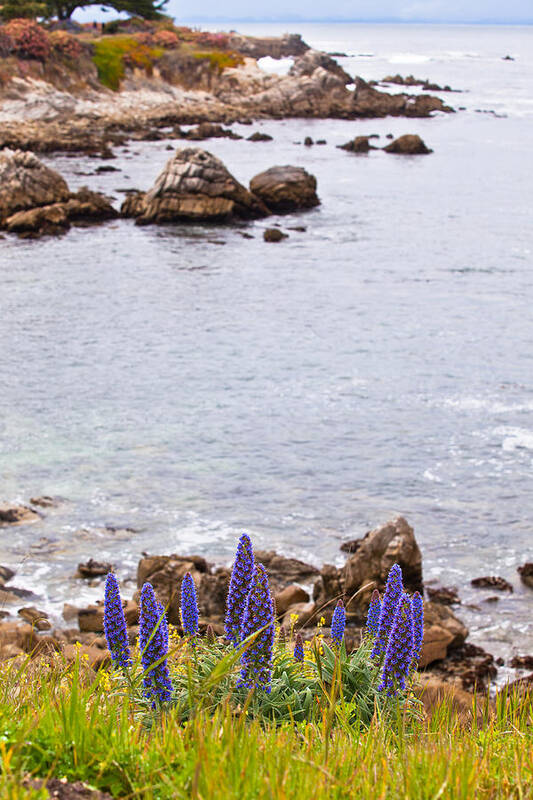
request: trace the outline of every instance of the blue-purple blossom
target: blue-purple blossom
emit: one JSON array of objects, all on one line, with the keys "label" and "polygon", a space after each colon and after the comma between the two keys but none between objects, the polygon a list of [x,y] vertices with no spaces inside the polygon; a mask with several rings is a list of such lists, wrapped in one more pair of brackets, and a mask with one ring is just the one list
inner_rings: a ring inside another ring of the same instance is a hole
[{"label": "blue-purple blossom", "polygon": [[161,703],[171,700],[172,685],[167,664],[168,646],[168,625],[163,607],[156,599],[152,585],[146,582],[142,589],[140,598],[139,641],[141,652],[141,659],[145,674],[143,679],[144,691],[146,698],[152,701],[152,706],[156,707],[157,701]]},{"label": "blue-purple blossom", "polygon": [[334,644],[338,647],[341,645],[344,635],[346,623],[346,612],[342,600],[338,600],[336,607],[333,614],[331,626],[331,637]]},{"label": "blue-purple blossom", "polygon": [[366,627],[367,631],[370,636],[375,637],[378,633],[381,608],[381,603],[379,591],[375,588],[371,597],[370,605],[368,609]]},{"label": "blue-purple blossom", "polygon": [[379,625],[377,634],[371,655],[372,659],[378,657],[386,652],[389,636],[392,626],[399,601],[403,591],[401,566],[394,564],[388,574],[386,586],[381,606]]},{"label": "blue-purple blossom", "polygon": [[188,636],[193,637],[198,634],[198,620],[199,616],[195,585],[191,575],[188,571],[183,578],[181,589],[181,614],[184,633]]},{"label": "blue-purple blossom", "polygon": [[246,533],[240,537],[231,577],[227,600],[227,607],[225,621],[225,637],[236,646],[240,645],[243,620],[246,601],[250,588],[254,566],[254,558],[251,540]]},{"label": "blue-purple blossom", "polygon": [[303,641],[302,637],[300,633],[298,633],[295,640],[295,644],[293,654],[295,661],[300,662],[304,662],[304,656]]},{"label": "blue-purple blossom", "polygon": [[114,573],[109,573],[106,579],[104,601],[104,631],[108,647],[115,667],[125,668],[131,665],[131,656],[128,641],[127,628],[117,579]]},{"label": "blue-purple blossom", "polygon": [[242,641],[252,634],[259,631],[254,639],[244,652],[241,658],[242,667],[241,676],[237,685],[249,689],[254,687],[270,692],[272,653],[274,634],[274,615],[272,598],[270,593],[267,573],[263,565],[257,563],[254,568],[250,590],[246,600],[241,636]]},{"label": "blue-purple blossom", "polygon": [[413,609],[410,597],[405,593],[403,593],[398,604],[397,611],[393,623],[385,655],[381,685],[377,688],[381,691],[386,690],[389,696],[395,695],[398,689],[405,690],[405,681],[409,673],[413,658],[414,644]]},{"label": "blue-purple blossom", "polygon": [[423,600],[421,594],[417,591],[413,595],[412,600],[414,631],[414,644],[413,659],[415,667],[420,658],[424,634],[424,621]]}]

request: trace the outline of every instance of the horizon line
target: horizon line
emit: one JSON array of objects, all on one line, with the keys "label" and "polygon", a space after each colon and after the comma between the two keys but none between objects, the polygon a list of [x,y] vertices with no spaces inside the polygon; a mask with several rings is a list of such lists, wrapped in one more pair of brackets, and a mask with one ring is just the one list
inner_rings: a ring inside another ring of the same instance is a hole
[{"label": "horizon line", "polygon": [[397,18],[368,18],[364,19],[335,17],[307,18],[296,16],[274,17],[230,17],[190,16],[176,16],[175,20],[183,22],[214,23],[320,23],[340,24],[345,23],[370,24],[438,24],[461,25],[495,25],[499,26],[524,25],[533,25],[533,18],[527,19],[514,19],[505,21],[493,19],[474,19],[470,20],[417,18],[408,20]]}]

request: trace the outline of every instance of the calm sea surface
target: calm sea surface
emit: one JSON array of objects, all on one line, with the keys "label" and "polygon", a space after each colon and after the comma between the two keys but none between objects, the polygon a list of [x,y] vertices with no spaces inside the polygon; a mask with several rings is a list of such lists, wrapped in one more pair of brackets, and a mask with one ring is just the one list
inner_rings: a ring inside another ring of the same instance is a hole
[{"label": "calm sea surface", "polygon": [[[65,238],[23,242],[12,237],[0,242],[0,500],[22,501],[39,494],[61,495],[68,501],[36,525],[1,530],[0,561],[18,568],[16,583],[36,591],[39,606],[58,612],[64,601],[81,602],[102,593],[71,579],[77,562],[92,557],[113,561],[122,577],[132,575],[141,552],[199,552],[229,562],[241,530],[248,530],[257,544],[311,561],[343,563],[338,545],[401,512],[412,523],[423,551],[425,578],[458,587],[473,640],[500,654],[533,651],[533,593],[520,585],[515,567],[533,557],[533,157],[533,29],[477,26],[299,25],[304,38],[315,47],[347,53],[343,67],[369,80],[398,72],[449,84],[463,93],[441,95],[462,112],[424,120],[285,120],[233,128],[247,136],[259,128],[275,137],[269,144],[214,139],[205,143],[243,183],[272,164],[300,164],[317,176],[321,206],[311,211],[230,228],[181,225],[145,228],[123,220],[90,230],[74,229]],[[121,172],[94,175],[98,161],[81,156],[48,159],[75,188],[84,184],[122,199],[121,188],[148,189],[170,155],[166,142],[134,144],[111,163]],[[358,157],[335,148],[355,135],[377,133],[383,146],[387,134],[419,133],[435,153],[411,159],[377,152]],[[516,591],[493,605],[483,602],[491,592],[470,589],[470,578],[494,573],[512,580]],[[275,222],[291,235],[278,245],[263,243],[262,231]],[[288,26],[242,25],[244,33],[278,33]],[[305,135],[327,139],[327,146],[302,147]],[[135,529],[113,533],[104,526]]]}]

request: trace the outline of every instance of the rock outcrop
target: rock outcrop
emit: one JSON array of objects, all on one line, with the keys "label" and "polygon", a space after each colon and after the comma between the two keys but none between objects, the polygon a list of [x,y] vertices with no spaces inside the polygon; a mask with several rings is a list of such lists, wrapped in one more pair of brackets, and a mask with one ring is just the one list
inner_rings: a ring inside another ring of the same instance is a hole
[{"label": "rock outcrop", "polygon": [[316,192],[317,185],[316,178],[301,167],[289,166],[275,166],[255,176],[250,183],[250,190],[256,196],[270,209],[277,212],[289,212],[299,209],[316,207],[320,202]]},{"label": "rock outcrop", "polygon": [[44,165],[33,153],[6,149],[0,152],[0,224],[4,220],[17,212],[62,202],[68,200],[70,194],[67,184],[60,174]]},{"label": "rock outcrop", "polygon": [[429,154],[433,152],[430,148],[429,149],[419,135],[407,134],[399,137],[383,148],[385,152],[395,154],[408,155]]},{"label": "rock outcrop", "polygon": [[124,217],[137,217],[137,224],[162,223],[183,220],[195,221],[224,222],[237,218],[254,218],[267,216],[269,212],[263,202],[252,194],[231,175],[221,160],[201,148],[188,147],[178,150],[157,179],[153,188],[145,194],[131,195],[124,201],[121,211]]},{"label": "rock outcrop", "polygon": [[95,222],[114,218],[118,215],[107,198],[100,194],[84,188],[75,193],[70,192],[67,184],[60,174],[44,165],[34,154],[28,152],[4,150],[0,154],[0,228],[5,228],[8,232],[26,235],[60,234],[68,230],[72,222]]},{"label": "rock outcrop", "polygon": [[399,517],[367,533],[349,559],[341,572],[346,597],[350,599],[348,609],[365,614],[373,590],[377,588],[382,592],[389,571],[393,564],[398,563],[402,569],[404,585],[408,591],[412,592],[417,590],[423,593],[422,576],[422,556],[414,535],[414,530],[403,517]]}]

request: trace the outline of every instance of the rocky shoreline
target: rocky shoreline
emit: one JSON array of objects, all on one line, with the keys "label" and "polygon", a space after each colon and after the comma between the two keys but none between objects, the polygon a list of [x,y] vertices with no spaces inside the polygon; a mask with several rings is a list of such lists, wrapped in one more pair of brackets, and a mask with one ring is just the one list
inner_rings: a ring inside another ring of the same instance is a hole
[{"label": "rocky shoreline", "polygon": [[[72,76],[44,68],[40,63],[26,59],[23,67],[0,87],[0,148],[30,150],[36,153],[77,152],[107,155],[112,146],[131,140],[149,140],[160,137],[161,128],[186,124],[250,122],[259,119],[281,119],[290,117],[351,119],[402,116],[412,118],[428,117],[437,112],[449,113],[454,111],[437,96],[405,93],[391,94],[379,90],[359,77],[350,75],[332,58],[325,53],[310,49],[297,35],[260,39],[235,35],[228,41],[240,62],[235,65],[215,70],[209,60],[175,50],[166,51],[149,74],[137,68],[127,68],[118,92],[99,85],[95,65],[86,58],[82,75]],[[295,58],[287,75],[268,74],[258,66],[257,59],[266,55]]]},{"label": "rocky shoreline", "polygon": [[[343,567],[326,564],[320,569],[303,561],[286,557],[274,551],[256,551],[256,557],[266,568],[275,600],[278,624],[287,630],[294,627],[306,638],[312,638],[318,625],[327,637],[336,601],[341,598],[346,606],[347,620],[346,639],[349,647],[357,647],[362,634],[371,593],[375,587],[383,591],[386,576],[393,563],[400,563],[407,590],[424,592],[425,635],[420,663],[425,681],[431,681],[435,691],[443,683],[455,691],[482,692],[497,678],[498,668],[504,663],[467,640],[469,631],[450,606],[459,603],[457,595],[449,590],[426,585],[423,580],[422,556],[412,528],[404,518],[398,517],[369,532],[361,539],[344,542],[340,549],[348,555]],[[80,651],[94,669],[109,666],[110,660],[103,631],[103,600],[84,608],[65,602],[63,610],[64,627],[54,627],[45,612],[23,602],[29,593],[12,585],[16,573],[8,567],[0,567],[0,660],[24,657],[44,657],[52,652],[61,652],[68,661]],[[202,555],[144,555],[138,562],[136,578],[137,590],[124,604],[133,642],[137,634],[139,590],[147,580],[151,583],[161,601],[167,606],[169,622],[181,631],[180,602],[181,581],[186,572],[191,572],[197,587],[201,632],[211,625],[216,635],[222,636],[230,570],[229,566],[211,563]],[[46,509],[56,504],[54,498],[33,498],[31,506],[0,506],[0,527],[37,523]],[[90,560],[78,566],[77,578],[103,588],[104,575],[114,566]],[[513,659],[509,666],[516,670],[520,685],[533,684],[533,674],[524,674],[533,664],[533,656],[523,655]],[[527,587],[531,563],[518,570]]]}]

